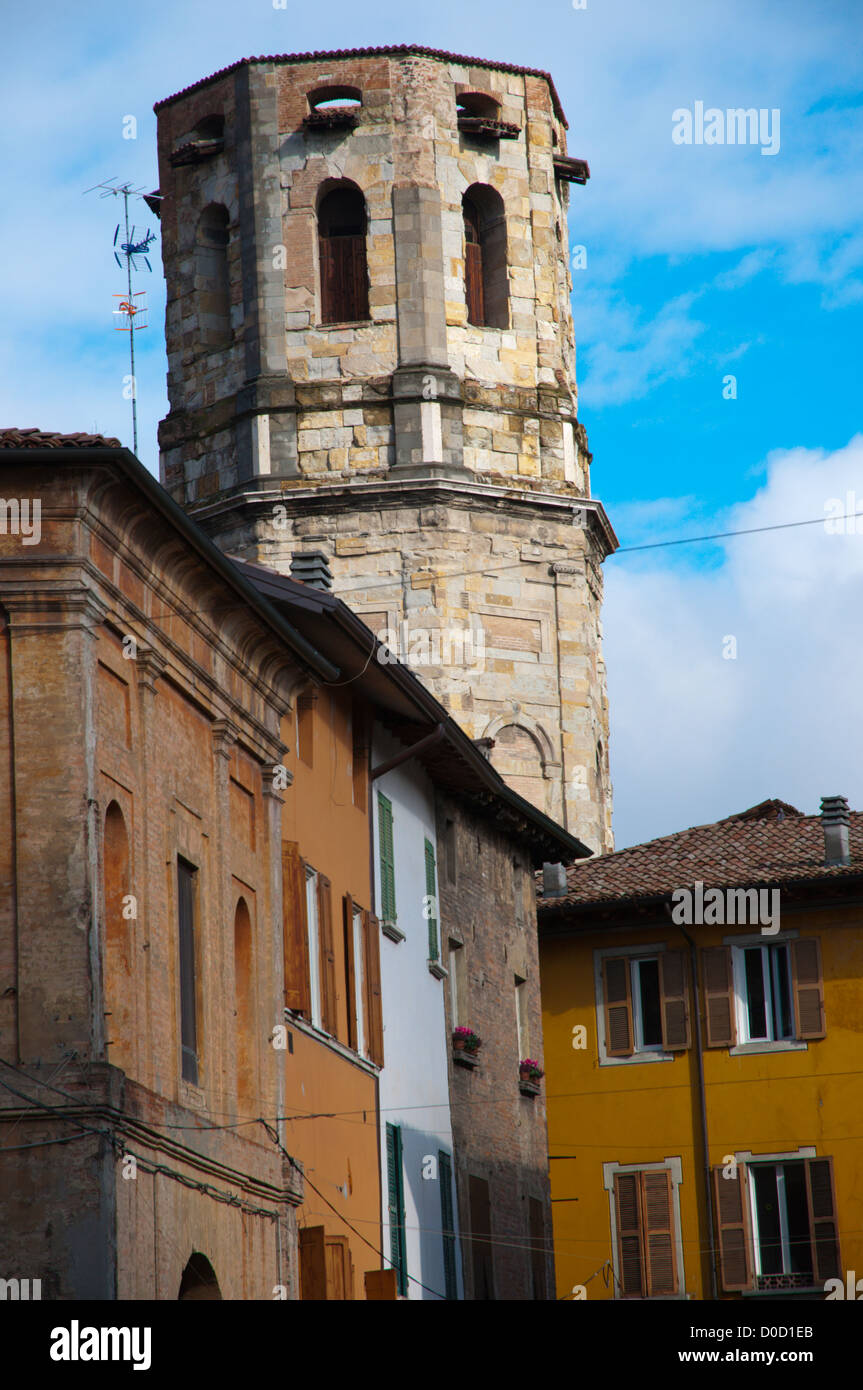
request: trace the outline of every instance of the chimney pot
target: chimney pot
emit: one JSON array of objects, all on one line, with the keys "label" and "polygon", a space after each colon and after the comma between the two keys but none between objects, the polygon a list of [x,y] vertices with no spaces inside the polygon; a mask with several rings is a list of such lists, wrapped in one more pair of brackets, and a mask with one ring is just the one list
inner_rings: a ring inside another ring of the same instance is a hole
[{"label": "chimney pot", "polygon": [[823,828],[825,849],[825,866],[849,865],[851,861],[849,835],[850,815],[847,797],[841,796],[822,797],[821,806],[821,816]]},{"label": "chimney pot", "polygon": [[322,550],[296,552],[291,559],[290,570],[291,578],[308,586],[327,591],[333,588],[333,578],[326,555]]},{"label": "chimney pot", "polygon": [[564,898],[568,892],[565,868],[562,863],[553,863],[545,862],[543,866],[543,898]]}]

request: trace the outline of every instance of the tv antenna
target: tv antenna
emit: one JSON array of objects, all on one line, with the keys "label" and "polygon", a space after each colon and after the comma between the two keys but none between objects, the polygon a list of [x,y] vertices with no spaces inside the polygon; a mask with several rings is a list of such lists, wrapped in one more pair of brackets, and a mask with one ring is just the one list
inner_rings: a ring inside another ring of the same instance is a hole
[{"label": "tv antenna", "polygon": [[155,234],[150,230],[142,237],[136,237],[136,227],[129,224],[129,198],[146,197],[148,203],[159,198],[157,193],[144,194],[143,187],[135,188],[129,183],[119,183],[115,178],[93,186],[84,193],[98,190],[102,198],[114,196],[123,198],[125,240],[117,246],[121,223],[116,226],[113,243],[115,260],[121,269],[125,261],[127,287],[125,296],[113,296],[120,301],[114,313],[121,316],[118,331],[128,331],[130,352],[132,417],[133,423],[133,451],[137,457],[138,446],[137,423],[137,385],[135,373],[134,333],[147,326],[146,309],[143,291],[132,293],[132,270],[139,271],[138,261],[143,260],[148,270],[152,270],[147,254],[151,242],[155,240]]}]

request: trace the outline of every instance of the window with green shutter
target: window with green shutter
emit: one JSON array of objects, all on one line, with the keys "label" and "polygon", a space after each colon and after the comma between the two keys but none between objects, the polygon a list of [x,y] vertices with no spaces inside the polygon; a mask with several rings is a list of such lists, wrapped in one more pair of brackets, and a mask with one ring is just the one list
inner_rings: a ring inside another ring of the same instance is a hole
[{"label": "window with green shutter", "polygon": [[390,1257],[392,1266],[397,1271],[398,1294],[406,1295],[408,1282],[406,1254],[405,1219],[402,1143],[401,1127],[386,1123],[387,1174],[388,1180],[388,1208],[390,1235]]},{"label": "window with green shutter", "polygon": [[378,813],[381,895],[381,915],[384,921],[396,922],[396,914],[392,804],[383,794],[378,792]]},{"label": "window with green shutter", "polygon": [[442,1234],[446,1299],[457,1300],[456,1247],[454,1225],[452,1190],[452,1157],[444,1151],[438,1151],[438,1167],[440,1187]]},{"label": "window with green shutter", "polygon": [[425,843],[425,872],[428,919],[429,945],[429,961],[436,962],[439,958],[438,935],[438,924],[436,915],[436,870],[434,845],[426,838]]}]

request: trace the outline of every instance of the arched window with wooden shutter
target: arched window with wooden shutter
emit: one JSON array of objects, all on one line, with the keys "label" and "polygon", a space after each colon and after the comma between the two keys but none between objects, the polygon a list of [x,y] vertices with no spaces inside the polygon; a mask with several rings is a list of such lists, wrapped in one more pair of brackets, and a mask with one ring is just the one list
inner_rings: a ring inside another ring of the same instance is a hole
[{"label": "arched window with wooden shutter", "polygon": [[509,326],[509,288],[507,258],[507,240],[505,206],[501,195],[489,185],[474,184],[464,193],[462,202],[465,254],[465,291],[468,323],[477,326],[504,328]]},{"label": "arched window with wooden shutter", "polygon": [[114,1065],[128,1072],[134,1055],[134,1028],[133,1024],[134,994],[132,974],[133,953],[132,932],[134,921],[129,917],[130,873],[130,846],[124,817],[118,802],[110,801],[105,818],[103,849],[103,875],[105,922],[104,982],[108,1059]]},{"label": "arched window with wooden shutter", "polygon": [[367,220],[365,200],[360,189],[352,181],[344,180],[329,187],[320,199],[318,207],[318,231],[321,310],[321,324],[329,324],[364,321],[370,318],[366,242]]},{"label": "arched window with wooden shutter", "polygon": [[237,1091],[238,1112],[245,1113],[255,1106],[257,1093],[256,1025],[255,1011],[252,924],[246,898],[240,897],[235,910],[234,929],[234,955]]}]

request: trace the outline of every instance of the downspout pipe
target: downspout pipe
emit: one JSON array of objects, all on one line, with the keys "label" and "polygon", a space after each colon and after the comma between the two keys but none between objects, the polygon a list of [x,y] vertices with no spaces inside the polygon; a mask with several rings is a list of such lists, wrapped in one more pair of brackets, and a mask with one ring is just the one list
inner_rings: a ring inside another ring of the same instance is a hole
[{"label": "downspout pipe", "polygon": [[[709,1145],[701,1018],[701,1004],[698,975],[696,944],[682,924],[677,924],[689,946],[695,1010],[695,1030],[701,1130],[704,1159],[704,1175],[708,1221],[708,1242],[710,1273],[711,1300],[718,1301],[713,1199],[709,1153]],[[671,908],[666,902],[665,909],[671,916]]]}]

